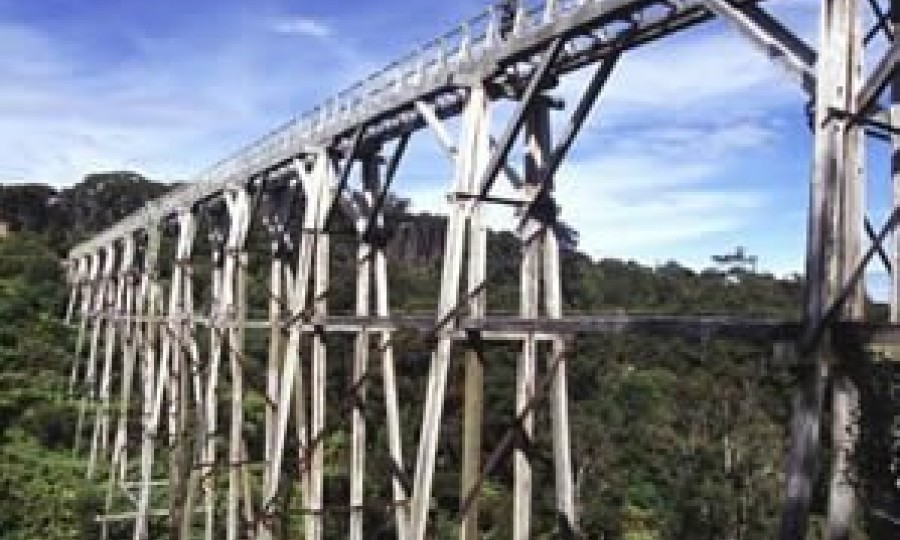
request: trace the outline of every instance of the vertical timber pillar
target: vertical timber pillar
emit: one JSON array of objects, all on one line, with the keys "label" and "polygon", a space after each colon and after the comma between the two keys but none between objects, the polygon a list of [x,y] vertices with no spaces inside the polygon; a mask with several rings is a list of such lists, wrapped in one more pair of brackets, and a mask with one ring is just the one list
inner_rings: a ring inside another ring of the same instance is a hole
[{"label": "vertical timber pillar", "polygon": [[139,353],[141,358],[141,422],[142,426],[141,443],[140,483],[133,537],[134,540],[146,540],[148,536],[147,511],[149,504],[155,434],[154,421],[154,407],[158,349],[159,325],[157,321],[161,299],[161,290],[158,280],[158,257],[160,245],[160,231],[154,224],[147,231],[147,244],[142,279],[141,294],[145,299],[144,312],[148,320],[141,325],[142,346]]},{"label": "vertical timber pillar", "polygon": [[[350,507],[349,540],[363,540],[364,506],[364,495],[366,432],[365,402],[371,341],[368,329],[363,326],[356,334],[354,348],[354,357],[351,384],[353,391],[352,399],[353,403],[351,423]],[[371,314],[373,284],[376,291],[380,284],[377,280],[373,283],[373,272],[377,246],[363,238],[358,245],[356,265],[357,277],[355,315],[365,318]],[[380,184],[379,177],[379,156],[374,153],[362,158],[362,180],[365,205],[371,208],[374,204],[374,198]],[[356,229],[361,232],[365,229],[368,219],[364,212],[359,211],[356,217]]]},{"label": "vertical timber pillar", "polygon": [[[81,259],[84,267],[84,273],[82,277],[78,331],[72,367],[69,382],[69,396],[74,397],[78,390],[79,377],[87,332],[88,325],[91,318],[91,311],[92,299],[95,293],[96,281],[99,271],[99,260],[96,254],[92,254]],[[78,445],[76,442],[75,447],[77,452]],[[76,433],[76,441],[78,436]]]},{"label": "vertical timber pillar", "polygon": [[[813,489],[818,474],[821,450],[820,434],[827,382],[837,361],[833,400],[835,411],[835,454],[829,500],[828,539],[835,540],[847,538],[852,504],[852,493],[845,477],[848,465],[844,449],[848,443],[849,415],[845,414],[852,408],[853,390],[844,368],[850,359],[837,357],[830,331],[824,332],[820,340],[815,333],[860,258],[859,248],[863,198],[861,130],[848,121],[847,115],[835,115],[834,110],[855,114],[855,98],[859,85],[862,48],[856,0],[822,0],[820,29],[821,43],[817,66],[814,157],[811,182],[807,250],[806,330],[801,340],[803,364],[800,368],[800,386],[794,400],[790,447],[787,459],[785,503],[780,530],[781,540],[803,540],[806,535]],[[863,298],[862,285],[856,284],[840,318],[860,318]]]},{"label": "vertical timber pillar", "polygon": [[[484,393],[483,343],[479,334],[473,331],[469,337],[464,359],[464,376],[461,499],[465,500],[475,487],[481,472]],[[489,151],[489,103],[485,87],[478,85],[472,87],[468,105],[470,112],[468,129],[463,149],[467,154],[469,173],[466,178],[467,184],[459,191],[477,197],[482,188],[477,184],[482,177]],[[487,237],[480,201],[473,199],[468,218],[468,270],[466,294],[469,317],[473,319],[483,318],[486,314],[486,294],[485,290]],[[462,540],[477,540],[479,536],[479,511],[477,495],[463,518],[460,531]]]},{"label": "vertical timber pillar", "polygon": [[303,373],[300,350],[303,327],[311,307],[310,294],[310,285],[315,273],[314,260],[317,255],[317,245],[324,233],[325,208],[329,199],[329,182],[330,158],[324,150],[319,150],[309,159],[297,160],[294,165],[303,197],[302,222],[296,268],[292,281],[286,284],[290,315],[287,328],[288,337],[285,345],[275,412],[273,437],[271,443],[266,484],[263,491],[263,509],[269,512],[276,501],[283,463],[287,429],[292,409],[290,404],[293,400],[298,444],[299,473],[303,501],[305,538],[314,538],[320,519],[312,515],[314,497],[311,467],[312,452],[307,422],[306,383]]},{"label": "vertical timber pillar", "polygon": [[[309,408],[309,447],[307,451],[309,474],[307,481],[308,498],[307,540],[322,540],[324,532],[324,446],[326,401],[327,345],[324,321],[313,327],[310,375]],[[335,174],[336,158],[328,150],[319,157],[318,180],[321,190],[319,222],[315,232],[313,271],[312,308],[313,317],[320,320],[327,316],[329,276],[330,238],[326,230],[328,215],[330,211],[329,203],[334,199],[336,193]]]},{"label": "vertical timber pillar", "polygon": [[[124,479],[125,470],[127,466],[125,452],[127,417],[131,390],[134,361],[134,337],[132,324],[134,293],[134,279],[135,237],[128,236],[123,239],[123,252],[116,295],[115,324],[119,329],[117,336],[121,343],[119,347],[122,363],[120,384],[121,388],[116,430],[109,462],[106,500],[105,507],[107,514],[111,511],[114,493]],[[114,368],[113,354],[108,343],[107,347],[108,361],[105,377],[106,388],[104,394],[101,415],[97,420],[103,422],[101,437],[108,438],[111,420],[110,402],[111,372]],[[102,525],[102,539],[108,538],[108,524],[105,520]],[[111,341],[116,344],[115,338]]]},{"label": "vertical timber pillar", "polygon": [[[269,345],[266,372],[266,402],[264,458],[266,464],[263,477],[264,494],[270,493],[273,486],[277,486],[278,479],[272,477],[272,463],[277,434],[277,423],[281,369],[285,353],[285,330],[282,325],[285,316],[288,312],[288,301],[287,294],[291,271],[288,258],[293,251],[294,239],[289,230],[289,222],[292,215],[293,191],[294,187],[292,183],[273,185],[266,183],[264,187],[265,191],[262,198],[264,205],[264,220],[270,242],[271,256],[270,274],[269,325]],[[263,519],[260,519],[259,538],[264,539],[271,538],[274,519],[274,510],[265,502],[267,497],[264,495]]]},{"label": "vertical timber pillar", "polygon": [[[463,256],[467,239],[469,244],[469,274],[466,305],[474,318],[484,307],[484,231],[480,216],[481,169],[486,160],[482,155],[489,147],[488,130],[488,99],[484,88],[480,83],[471,86],[462,121],[461,140],[458,147],[454,180],[450,197],[451,207],[447,230],[437,318],[437,343],[429,371],[413,488],[411,519],[411,540],[424,540],[427,528],[438,441],[451,352],[459,302]],[[466,362],[468,372],[464,408],[463,460],[461,485],[462,499],[466,501],[480,474],[480,414],[476,413],[482,401],[478,359],[470,355]],[[461,526],[461,535],[477,533],[477,521],[471,521],[478,512],[473,496]]]},{"label": "vertical timber pillar", "polygon": [[193,337],[192,264],[193,246],[197,229],[195,212],[191,209],[184,209],[177,216],[179,235],[171,287],[170,316],[174,323],[166,329],[171,338],[171,364],[170,401],[175,414],[173,424],[175,432],[169,435],[173,442],[170,453],[169,498],[169,536],[174,539],[179,539],[184,519],[190,516],[188,505],[188,480],[191,472],[194,438],[190,413],[192,404],[190,378],[191,371],[196,368],[195,346]]},{"label": "vertical timber pillar", "polygon": [[250,506],[244,486],[244,478],[247,473],[243,433],[244,418],[243,401],[243,341],[246,312],[244,292],[247,258],[245,248],[245,243],[250,224],[250,196],[246,189],[238,188],[224,194],[229,219],[228,236],[220,291],[219,291],[222,310],[219,331],[223,334],[230,367],[230,388],[231,402],[228,461],[228,490],[226,506],[226,540],[236,540],[242,536],[239,529],[241,524],[240,503],[244,503],[244,521],[248,523],[253,521],[247,510]]},{"label": "vertical timber pillar", "polygon": [[[900,323],[900,269],[900,232],[896,228],[892,235],[892,248],[890,300],[890,323]],[[900,207],[900,133],[894,133],[891,138],[891,157],[890,161],[892,210]],[[891,123],[896,129],[900,124],[900,70],[893,77],[890,92],[890,113]],[[900,29],[900,0],[891,0],[890,7],[890,17],[891,27],[896,40],[897,33]]]},{"label": "vertical timber pillar", "polygon": [[224,336],[214,322],[222,318],[222,305],[221,298],[223,270],[225,258],[225,243],[227,230],[227,217],[218,212],[208,212],[208,239],[210,246],[211,271],[210,302],[210,325],[206,380],[203,390],[203,430],[201,458],[202,489],[204,497],[204,540],[213,540],[215,527],[217,464],[218,408],[218,393]]},{"label": "vertical timber pillar", "polygon": [[[392,488],[397,540],[407,540],[409,533],[409,495],[400,476],[404,471],[400,420],[394,360],[393,337],[390,331],[382,331],[379,336],[378,344],[381,360],[382,376],[389,458],[392,462]],[[387,267],[383,211],[383,207],[372,210],[381,213],[375,217],[376,236],[379,240],[371,243],[374,257],[374,281],[375,309],[377,317],[388,318],[390,314]],[[380,176],[376,174],[367,187],[367,197],[374,201],[374,194],[382,189]]]},{"label": "vertical timber pillar", "polygon": [[[92,336],[86,376],[87,388],[87,401],[82,400],[77,429],[76,442],[84,430],[84,421],[88,407],[92,409],[95,415],[99,412],[96,408],[101,383],[98,379],[98,358],[102,344],[101,338],[106,327],[113,324],[110,314],[110,306],[113,293],[116,256],[116,246],[112,243],[105,248],[105,256],[103,262],[103,270],[94,307],[94,326]],[[87,478],[91,479],[95,472],[98,437],[97,429],[92,429],[89,457],[87,468]]]},{"label": "vertical timber pillar", "polygon": [[[827,540],[849,540],[856,497],[853,474],[852,455],[857,442],[859,415],[859,393],[853,373],[853,365],[865,360],[858,356],[863,352],[839,345],[834,351],[831,379],[832,435],[832,453],[826,536]],[[836,262],[835,295],[852,279],[855,269],[861,262],[865,199],[865,173],[863,164],[865,135],[859,123],[846,123],[840,126],[838,156],[836,167],[838,203],[835,227],[836,231]],[[839,36],[845,36],[846,58],[841,58],[840,73],[845,74],[844,109],[855,112],[855,99],[862,85],[863,53],[864,49],[859,9],[856,1],[847,0],[848,4],[840,19],[836,20],[836,30]],[[856,281],[841,311],[841,321],[862,321],[865,317],[865,278]]]},{"label": "vertical timber pillar", "polygon": [[115,278],[115,289],[110,291],[114,296],[113,304],[109,312],[105,336],[105,355],[99,390],[99,406],[95,419],[90,461],[92,470],[98,460],[106,461],[109,443],[110,421],[110,402],[113,373],[117,353],[124,353],[124,347],[118,341],[123,337],[126,324],[125,318],[126,312],[125,308],[126,298],[134,256],[134,246],[133,237],[122,239],[121,254]]}]

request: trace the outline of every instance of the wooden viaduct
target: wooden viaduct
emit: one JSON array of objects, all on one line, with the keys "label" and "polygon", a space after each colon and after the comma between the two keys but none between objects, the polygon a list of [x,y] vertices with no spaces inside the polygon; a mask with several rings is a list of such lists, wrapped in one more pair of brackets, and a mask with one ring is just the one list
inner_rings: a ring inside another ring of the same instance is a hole
[{"label": "wooden viaduct", "polygon": [[[484,477],[510,456],[514,459],[513,520],[515,540],[530,538],[532,468],[513,431],[486,455],[481,449],[483,384],[481,344],[499,340],[518,346],[514,430],[532,436],[535,406],[550,405],[556,507],[561,537],[579,536],[570,450],[566,358],[573,335],[589,332],[627,332],[716,334],[793,343],[803,372],[796,394],[785,481],[781,539],[805,539],[825,406],[833,407],[835,449],[852,447],[857,390],[843,368],[851,360],[833,345],[838,336],[897,343],[896,326],[865,323],[864,269],[877,256],[891,269],[900,265],[896,241],[885,247],[899,218],[900,172],[892,170],[894,211],[879,230],[865,216],[864,144],[873,138],[900,150],[900,81],[894,79],[900,47],[893,39],[900,20],[900,3],[856,0],[821,0],[820,47],[815,51],[752,0],[541,0],[498,4],[276,130],[71,251],[66,263],[72,291],[66,318],[78,327],[77,349],[71,375],[71,392],[81,397],[76,451],[88,455],[88,477],[108,470],[109,501],[125,492],[134,511],[99,517],[104,526],[114,520],[133,522],[133,539],[146,540],[150,521],[166,515],[171,536],[186,538],[195,529],[208,540],[223,526],[228,540],[272,537],[272,520],[287,484],[300,483],[304,539],[323,538],[324,437],[328,432],[326,393],[330,335],[353,336],[350,483],[346,512],[350,539],[362,539],[367,420],[363,406],[367,384],[381,380],[396,534],[402,540],[426,538],[449,363],[459,349],[465,378],[460,517],[462,539],[478,537],[478,492]],[[780,67],[810,97],[810,122],[815,141],[809,194],[805,316],[802,321],[614,314],[568,317],[561,311],[559,259],[561,236],[554,192],[555,175],[613,71],[630,50],[719,16]],[[436,137],[455,170],[447,199],[448,222],[437,311],[429,317],[391,312],[384,242],[384,208],[410,138],[424,131]],[[522,254],[519,316],[488,313],[484,211],[488,205],[514,206]],[[428,334],[432,348],[416,455],[403,454],[395,373],[395,334],[407,328]],[[250,329],[268,334],[264,456],[249,455],[244,437],[244,339]],[[357,246],[355,312],[329,313],[329,248],[335,234],[351,235]],[[262,224],[270,246],[269,317],[248,320],[246,298],[248,239],[253,224]],[[846,539],[854,501],[845,451],[836,453],[830,476],[827,538]],[[195,242],[211,248],[211,306],[195,307]],[[563,103],[548,93],[563,75],[582,69],[591,73],[576,104]],[[499,134],[490,134],[491,116],[500,100],[514,104]],[[891,321],[900,319],[898,272],[891,279]],[[300,472],[286,474],[287,450],[299,452]],[[354,231],[335,232],[338,212],[353,220]],[[881,32],[891,44],[882,55],[869,44]],[[176,231],[173,253],[160,248],[165,230]],[[168,458],[168,480],[155,476],[162,455]],[[227,427],[217,418],[221,399],[230,407]],[[497,182],[508,184],[516,196],[496,195]],[[216,478],[227,475],[227,494],[217,494]],[[162,263],[171,264],[171,277],[160,279]],[[446,124],[459,116],[458,137]],[[247,487],[255,474],[261,493]],[[511,158],[524,155],[524,167],[516,167]],[[566,115],[564,122],[551,122],[551,115]],[[136,477],[129,464],[140,463]]]}]

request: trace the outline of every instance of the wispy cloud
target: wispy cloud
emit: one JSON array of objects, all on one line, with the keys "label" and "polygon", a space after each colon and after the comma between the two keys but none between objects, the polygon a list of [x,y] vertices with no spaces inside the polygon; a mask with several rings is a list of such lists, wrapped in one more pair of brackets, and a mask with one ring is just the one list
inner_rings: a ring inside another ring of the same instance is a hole
[{"label": "wispy cloud", "polygon": [[[206,34],[173,38],[139,34],[129,36],[130,44],[137,52],[133,56],[118,62],[102,62],[73,44],[70,38],[40,27],[0,22],[0,49],[11,53],[0,56],[0,78],[13,83],[0,86],[0,149],[0,179],[5,182],[27,181],[71,184],[86,173],[100,169],[130,168],[163,179],[189,179],[193,174],[286,119],[300,113],[365,69],[370,61],[361,54],[339,42],[300,50],[284,46],[284,42],[262,25],[247,25],[244,19],[231,21],[223,17],[219,24],[229,25],[223,33],[231,39],[218,39]],[[313,20],[288,19],[295,35],[302,30],[311,36],[336,36],[331,30]],[[315,84],[297,84],[297,72],[316,73]]]},{"label": "wispy cloud", "polygon": [[325,38],[333,35],[333,29],[322,21],[306,17],[298,16],[287,16],[280,18],[271,20],[269,26],[271,30],[277,33],[303,36],[315,38]]}]

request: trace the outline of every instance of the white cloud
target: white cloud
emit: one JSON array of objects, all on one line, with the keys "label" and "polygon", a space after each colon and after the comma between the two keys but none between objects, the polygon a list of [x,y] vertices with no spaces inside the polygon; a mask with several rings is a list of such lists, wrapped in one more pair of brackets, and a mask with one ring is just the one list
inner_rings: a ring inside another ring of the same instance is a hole
[{"label": "white cloud", "polygon": [[722,146],[707,153],[685,151],[706,141],[729,138],[727,129],[721,129],[698,139],[672,143],[661,151],[618,151],[571,163],[559,171],[558,199],[563,211],[562,218],[581,233],[581,248],[594,256],[634,258],[650,263],[661,257],[685,257],[684,244],[738,232],[747,227],[758,217],[768,198],[760,186],[744,186],[737,188],[720,182],[739,151],[748,149],[739,135],[732,135],[742,143],[735,147]]},{"label": "white cloud", "polygon": [[[224,155],[306,109],[368,67],[367,60],[339,42],[314,50],[288,48],[267,29],[236,20],[226,39],[202,34],[164,38],[142,35],[128,36],[136,53],[119,62],[99,61],[69,38],[35,27],[0,23],[0,49],[11,53],[0,56],[0,79],[10,83],[0,87],[0,181],[72,184],[87,172],[127,167],[164,180],[187,179]],[[297,85],[296,72],[315,71],[316,85]]]},{"label": "white cloud", "polygon": [[[591,156],[566,162],[557,175],[557,200],[562,209],[562,219],[580,233],[580,249],[595,257],[633,258],[649,264],[672,257],[697,266],[708,264],[709,246],[692,249],[710,241],[728,244],[760,219],[770,198],[761,185],[730,186],[721,181],[747,152],[758,152],[772,142],[774,135],[765,125],[745,124],[707,128],[685,126],[641,134],[637,139],[617,144],[603,137],[591,142]],[[438,178],[415,187],[413,199],[415,209],[446,213],[449,173],[442,183]],[[512,229],[517,222],[510,209],[490,207],[485,218],[493,230]],[[509,188],[498,182],[495,194],[510,196]]]},{"label": "white cloud", "polygon": [[283,34],[289,34],[317,38],[325,38],[331,36],[333,32],[332,28],[321,21],[306,17],[296,16],[292,17],[285,17],[270,21],[270,27],[272,31]]}]

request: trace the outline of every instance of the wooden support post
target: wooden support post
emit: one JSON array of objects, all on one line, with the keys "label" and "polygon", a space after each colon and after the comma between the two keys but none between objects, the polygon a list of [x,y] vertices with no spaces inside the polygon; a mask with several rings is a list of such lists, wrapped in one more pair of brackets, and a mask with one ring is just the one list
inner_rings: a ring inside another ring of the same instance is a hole
[{"label": "wooden support post", "polygon": [[[546,196],[551,202],[555,183],[554,176],[560,161],[566,154],[617,59],[613,58],[601,66],[582,98],[557,147],[553,148],[549,107],[545,105],[535,107],[528,120],[526,164],[526,198],[531,201]],[[523,235],[522,317],[534,318],[540,315],[540,284],[542,280],[545,316],[551,319],[561,319],[562,313],[559,228],[554,215],[541,212],[526,214],[524,231],[537,230],[537,234]],[[577,537],[578,525],[575,504],[568,407],[567,337],[555,336],[551,341],[551,350],[547,359],[547,369],[553,372],[549,396],[551,422],[557,519],[562,537]],[[528,405],[535,392],[537,345],[533,335],[529,335],[523,343],[520,386],[522,393],[517,396],[518,412]],[[515,516],[520,519],[521,538],[529,537],[530,494],[523,485],[521,509]],[[530,488],[530,470],[525,453],[519,448],[516,455],[522,474]],[[529,441],[533,436],[533,411],[523,417],[523,434]]]},{"label": "wooden support post", "polygon": [[[484,399],[483,401],[484,381],[480,336],[474,336],[465,353],[464,366],[465,373],[463,413],[461,493],[463,497],[474,487],[481,470],[481,464]],[[460,530],[460,539],[476,539],[480,537],[478,525],[479,507],[476,499],[472,504],[469,511],[463,518]]]},{"label": "wooden support post", "polygon": [[189,499],[189,480],[191,475],[194,440],[191,418],[191,369],[198,359],[193,354],[193,329],[190,321],[193,316],[191,259],[196,231],[196,217],[191,209],[178,213],[179,236],[170,292],[170,314],[172,322],[166,332],[170,337],[171,356],[170,401],[170,409],[175,412],[172,424],[176,431],[169,436],[173,442],[170,453],[169,498],[169,532],[171,538],[178,538],[187,521],[192,518],[192,509],[185,506]]},{"label": "wooden support post", "polygon": [[[324,533],[324,439],[326,404],[327,340],[323,327],[318,327],[313,331],[310,376],[309,439],[312,446],[307,452],[309,456],[308,501],[307,540],[321,540]],[[324,162],[320,178],[323,202],[328,201],[321,209],[321,228],[316,231],[312,308],[314,316],[321,317],[327,315],[327,299],[329,279],[329,237],[323,228],[327,225],[330,215],[329,209],[334,207],[331,203],[338,196],[336,182],[335,159],[327,154],[321,158]],[[346,163],[344,167],[349,167],[351,163]]]},{"label": "wooden support post", "polygon": [[92,459],[95,463],[100,460],[107,461],[108,453],[111,417],[110,413],[111,391],[113,380],[114,361],[118,353],[124,356],[124,343],[118,343],[124,336],[126,322],[123,318],[126,313],[126,303],[134,256],[134,243],[133,238],[129,237],[122,240],[121,253],[115,279],[114,304],[109,314],[110,319],[106,328],[104,365],[99,392],[99,406],[95,419],[91,453]]},{"label": "wooden support post", "polygon": [[[407,540],[409,533],[409,495],[397,473],[404,471],[400,420],[394,360],[394,352],[391,333],[383,330],[379,337],[379,349],[381,353],[382,374],[386,416],[386,426],[390,458],[397,470],[393,473],[392,484],[397,540]],[[375,277],[376,315],[387,318],[390,314],[388,291],[387,264],[383,245],[378,245],[375,249]]]},{"label": "wooden support post", "polygon": [[[263,482],[264,502],[273,485],[277,485],[278,479],[271,477],[273,454],[277,430],[277,419],[281,370],[285,352],[284,329],[281,324],[288,311],[287,285],[290,283],[288,257],[293,250],[294,241],[288,226],[293,210],[293,188],[291,184],[277,186],[265,184],[262,198],[264,214],[263,219],[270,243],[271,259],[269,286],[269,346],[266,373],[266,392],[267,400],[265,422],[264,460],[266,464],[263,473]],[[260,519],[258,537],[263,540],[272,538],[271,519]],[[263,512],[269,516],[273,515],[273,508],[263,508]]]},{"label": "wooden support post", "polygon": [[[821,43],[817,66],[814,157],[811,183],[807,251],[806,340],[819,324],[842,286],[847,270],[858,258],[859,234],[862,225],[859,159],[859,131],[844,116],[832,114],[834,110],[854,112],[855,108],[859,58],[861,45],[856,25],[856,0],[823,0],[821,18]],[[813,488],[817,476],[821,446],[820,435],[824,395],[833,349],[827,336],[819,343],[802,343],[813,360],[801,373],[800,387],[794,401],[790,448],[787,460],[785,501],[780,530],[781,540],[801,540],[805,538]],[[842,511],[832,506],[828,537],[836,538]],[[832,502],[836,504],[843,495],[832,491]]]},{"label": "wooden support post", "polygon": [[[364,411],[369,358],[370,338],[368,330],[363,328],[355,335],[354,356],[351,385],[354,390],[351,424],[350,488],[350,518],[348,539],[353,540],[363,540],[365,459],[366,441],[366,424]],[[356,263],[357,277],[355,314],[362,317],[370,315],[371,307],[372,274],[374,250],[372,243],[360,242],[358,246]],[[372,155],[362,159],[362,180],[364,188],[363,194],[369,207],[373,204],[379,180],[379,165],[377,156]],[[357,231],[363,231],[367,224],[366,216],[361,213],[357,216]]]},{"label": "wooden support post", "polygon": [[[552,349],[548,362],[548,368],[558,359],[558,364],[553,379],[550,398],[557,515],[563,535],[577,536],[579,530],[578,517],[576,513],[568,404],[568,369],[567,362],[572,352],[567,350],[570,337],[556,336],[552,342]],[[556,229],[545,231],[543,250],[543,263],[544,291],[547,315],[550,319],[558,319],[562,317],[562,300],[560,266],[560,247]]]},{"label": "wooden support post", "polygon": [[[114,292],[114,280],[116,256],[114,244],[110,244],[105,250],[104,267],[100,289],[95,307],[95,320],[92,337],[90,354],[86,378],[87,384],[87,401],[83,400],[79,415],[79,420],[77,428],[77,435],[81,435],[84,429],[83,421],[87,413],[88,402],[95,415],[95,423],[92,432],[87,470],[87,478],[91,479],[94,475],[97,459],[99,440],[99,432],[96,419],[99,412],[96,408],[103,380],[98,381],[97,372],[101,343],[101,337],[104,329],[114,324],[109,312]],[[108,331],[106,337],[110,338]]]},{"label": "wooden support post", "polygon": [[[267,402],[265,420],[265,433],[264,454],[266,463],[271,459],[272,447],[274,437],[276,412],[275,405],[278,400],[278,388],[281,364],[284,353],[283,332],[281,326],[282,316],[284,312],[282,304],[286,299],[284,292],[285,261],[280,249],[273,253],[270,271],[270,288],[272,295],[269,302],[269,345],[266,375],[266,390]],[[271,482],[267,477],[265,483]]]},{"label": "wooden support post", "polygon": [[[363,306],[367,316],[372,310],[372,299],[367,297],[374,293],[374,310],[377,317],[389,317],[390,311],[388,296],[387,262],[385,254],[384,205],[388,196],[388,191],[408,142],[408,138],[404,136],[397,144],[387,165],[383,182],[379,157],[373,154],[363,161],[363,191],[364,203],[356,209],[357,230],[360,242],[358,265],[360,276],[359,286],[365,293],[360,295],[358,306]],[[408,496],[401,476],[404,472],[403,466],[401,432],[394,362],[392,336],[390,331],[381,331],[378,336],[378,349],[380,357],[388,442],[396,533],[397,540],[407,540],[409,527]],[[354,380],[354,386],[363,389],[365,385],[366,362],[363,363]],[[363,505],[362,476],[358,481],[356,505]],[[354,422],[357,418],[362,422],[365,418],[363,409],[354,408]],[[362,525],[351,525],[351,534],[362,536]],[[369,333],[361,333],[365,338],[365,349],[370,347]],[[364,475],[365,467],[360,463],[356,468],[360,475]],[[365,443],[360,443],[357,451],[361,457],[364,451]]]},{"label": "wooden support post", "polygon": [[[113,316],[117,318],[111,326],[119,326],[119,331],[107,348],[109,378],[113,367],[113,355],[110,351],[116,344],[116,338],[121,340],[119,347],[122,359],[121,394],[115,437],[113,441],[111,457],[107,474],[107,490],[105,504],[106,513],[110,513],[113,502],[113,495],[123,479],[126,464],[124,454],[125,450],[128,403],[130,398],[134,360],[132,327],[129,317],[133,315],[132,305],[133,299],[133,267],[135,252],[134,238],[130,236],[123,239],[123,251],[119,271],[116,306]],[[98,421],[106,424],[100,430],[108,431],[110,422],[110,389],[111,381],[107,377],[105,393],[101,398],[103,402]],[[108,536],[108,524],[104,522],[101,526],[101,537],[105,540]],[[106,437],[106,433],[101,433],[101,437]]]},{"label": "wooden support post", "polygon": [[66,274],[65,278],[69,289],[69,299],[66,306],[66,310],[64,316],[64,320],[66,324],[71,324],[74,314],[78,296],[82,259],[74,261],[68,260],[62,263]]},{"label": "wooden support post", "polygon": [[[203,401],[203,434],[201,458],[203,463],[201,468],[204,499],[204,540],[213,540],[215,528],[216,502],[218,416],[217,412],[219,403],[218,393],[224,337],[220,329],[211,324],[209,336],[209,345],[208,364]],[[210,215],[208,238],[211,249],[212,268],[211,275],[211,319],[219,318],[223,312],[222,296],[223,280],[223,266],[225,261],[226,223],[227,216]]]},{"label": "wooden support post", "polygon": [[[168,408],[170,452],[169,511],[170,535],[177,538],[182,527],[184,502],[187,498],[189,470],[192,452],[188,432],[190,393],[189,364],[198,360],[184,353],[196,351],[196,345],[191,345],[193,332],[191,327],[192,309],[189,263],[196,231],[195,217],[190,210],[177,214],[179,230],[166,314],[160,329],[151,327],[148,331],[149,346],[145,351],[146,357],[144,396],[146,401],[141,463],[141,482],[135,526],[135,540],[144,540],[147,535],[147,521],[151,495],[153,463],[164,394],[168,396]],[[149,269],[148,294],[155,297],[159,294],[155,279],[155,262],[159,239],[155,231],[150,231],[150,239],[153,261]],[[155,367],[156,352],[152,344],[158,334],[162,338],[159,365]]]},{"label": "wooden support post", "polygon": [[[461,499],[462,501],[474,487],[481,472],[484,394],[482,345],[480,336],[474,334],[465,353],[464,365],[465,375],[463,414]],[[468,222],[468,272],[466,289],[468,313],[473,320],[486,316],[486,294],[485,290],[487,235],[481,202],[476,200],[471,209]],[[468,154],[467,158],[471,173],[467,177],[462,192],[474,195],[480,193],[482,187],[476,184],[486,166],[490,149],[489,135],[490,121],[487,96],[484,88],[480,85],[472,87],[468,107],[472,107],[470,138],[462,148]],[[478,527],[478,503],[475,497],[468,513],[463,518],[459,533],[462,540],[476,540],[480,537]]]},{"label": "wooden support post", "polygon": [[[150,504],[150,488],[152,480],[152,468],[155,436],[156,434],[154,414],[155,391],[157,371],[159,324],[155,322],[148,322],[144,325],[143,336],[143,347],[141,363],[142,393],[142,433],[140,479],[140,485],[133,537],[136,540],[147,540],[148,536],[147,518]],[[161,300],[161,289],[157,277],[157,260],[160,243],[160,230],[153,228],[148,230],[148,242],[142,287],[146,289],[147,301],[144,312],[150,317],[154,317],[158,314]]]},{"label": "wooden support post", "polygon": [[[530,460],[528,456],[528,446],[532,443],[534,434],[534,408],[529,406],[535,391],[537,343],[532,334],[523,340],[518,363],[516,385],[515,414],[522,417],[519,442],[514,452],[513,525],[513,539],[526,540],[530,537],[532,490],[532,473]],[[542,168],[546,166],[547,155],[550,150],[549,112],[545,106],[534,106],[526,120],[525,198],[535,197],[540,188],[540,175]],[[527,237],[522,248],[522,263],[520,281],[520,315],[525,318],[537,318],[539,314],[539,287],[541,251],[544,234]]]},{"label": "wooden support post", "polygon": [[242,363],[244,326],[246,315],[246,308],[244,295],[247,257],[244,246],[249,229],[251,216],[250,194],[243,188],[224,193],[229,219],[228,236],[221,284],[221,323],[220,330],[224,332],[231,377],[230,382],[231,403],[228,462],[228,492],[226,504],[226,540],[237,540],[240,536],[240,505],[243,497],[245,505],[244,521],[251,522],[253,516],[248,516],[246,510],[250,503],[242,495],[246,468],[243,435],[244,414],[243,405],[243,368]]},{"label": "wooden support post", "polygon": [[[851,373],[851,364],[862,362],[863,358],[848,357],[855,352],[840,347],[834,351],[835,366],[832,375],[832,463],[828,503],[827,540],[849,540],[856,497],[852,471],[852,456],[857,440],[859,416],[859,393]],[[851,279],[862,258],[862,242],[865,213],[865,172],[863,168],[865,135],[860,125],[849,123],[841,126],[837,161],[835,168],[838,196],[836,223],[836,258],[837,274],[834,285],[840,287]],[[847,110],[851,110],[862,85],[863,55],[863,34],[856,0],[846,0],[848,4],[834,23],[840,33],[847,36],[843,46],[847,53],[840,66],[848,86],[846,93]],[[853,286],[841,314],[841,321],[863,321],[866,300],[865,279],[860,279]]]},{"label": "wooden support post", "polygon": [[[411,520],[411,540],[423,540],[426,533],[438,440],[452,344],[452,334],[455,324],[466,234],[470,214],[477,211],[480,202],[478,196],[464,199],[456,198],[452,201],[447,232],[437,319],[443,326],[438,332],[438,340],[429,374],[414,479]],[[487,135],[487,101],[485,91],[479,84],[470,90],[465,111],[452,193],[480,194],[484,188],[483,170],[479,169],[479,152],[488,146]],[[473,441],[469,441],[469,461],[463,464],[463,485],[474,485],[475,480],[466,474],[480,469],[480,464],[471,463],[471,450]],[[484,262],[476,260],[483,248],[476,246],[469,251],[477,257],[474,265]],[[462,529],[470,528],[465,517]]]},{"label": "wooden support post", "polygon": [[[292,411],[291,402],[294,398],[300,461],[303,466],[300,474],[305,508],[310,508],[311,477],[307,456],[309,441],[303,371],[299,356],[302,332],[301,325],[294,322],[288,329],[288,336],[281,373],[274,433],[268,475],[269,481],[263,494],[263,508],[269,512],[274,503],[280,481],[287,426]],[[294,317],[307,312],[310,306],[309,292],[317,241],[323,232],[327,204],[330,199],[326,179],[329,166],[327,153],[322,149],[313,156],[312,171],[308,170],[306,162],[298,160],[294,166],[304,193],[303,221],[295,275],[289,287],[289,299],[290,315]],[[307,514],[304,518],[307,537],[311,534],[313,526],[311,515]]]},{"label": "wooden support post", "polygon": [[[890,295],[890,321],[895,324],[900,322],[900,232],[896,228],[892,236],[892,243],[890,252],[892,256],[892,265]],[[891,194],[892,208],[900,208],[900,131],[891,136]],[[891,123],[894,128],[900,129],[900,72],[896,72],[891,87],[890,113]],[[900,0],[891,0],[890,17],[893,35],[897,36],[900,31]]]},{"label": "wooden support post", "polygon": [[[73,398],[79,390],[78,386],[84,348],[88,325],[91,318],[90,311],[99,273],[99,259],[97,254],[92,254],[81,259],[84,269],[83,281],[81,285],[81,291],[79,317],[79,326],[69,383],[68,395]],[[75,446],[77,452],[77,442]],[[76,431],[76,440],[78,436]]]}]

